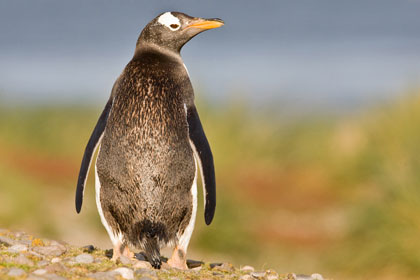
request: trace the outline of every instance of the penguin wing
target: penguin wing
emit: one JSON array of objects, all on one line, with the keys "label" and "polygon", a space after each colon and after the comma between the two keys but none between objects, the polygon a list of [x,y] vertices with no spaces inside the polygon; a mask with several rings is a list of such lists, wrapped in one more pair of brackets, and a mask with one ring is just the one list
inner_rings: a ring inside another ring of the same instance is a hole
[{"label": "penguin wing", "polygon": [[76,209],[77,213],[80,213],[82,205],[85,185],[89,169],[93,155],[103,135],[111,108],[112,108],[113,98],[111,97],[108,101],[97,123],[89,140],[85,149],[78,178],[75,200]]},{"label": "penguin wing", "polygon": [[214,217],[216,202],[216,194],[215,173],[212,153],[197,112],[197,111],[194,105],[187,109],[187,120],[189,127],[189,133],[190,143],[194,152],[199,165],[203,182],[203,186],[205,198],[205,211],[204,215],[206,224],[209,225]]}]

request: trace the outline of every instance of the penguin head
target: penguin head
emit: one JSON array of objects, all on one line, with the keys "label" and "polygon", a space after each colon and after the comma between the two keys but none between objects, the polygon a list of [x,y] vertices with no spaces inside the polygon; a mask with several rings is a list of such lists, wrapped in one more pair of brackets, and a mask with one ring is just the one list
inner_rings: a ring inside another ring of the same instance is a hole
[{"label": "penguin head", "polygon": [[217,28],[225,24],[223,21],[217,18],[209,19],[191,17],[183,13],[177,12],[166,12],[161,14],[154,19],[143,29],[137,42],[137,48],[151,44],[163,49],[177,52],[179,53],[183,45],[196,35],[206,30]]}]

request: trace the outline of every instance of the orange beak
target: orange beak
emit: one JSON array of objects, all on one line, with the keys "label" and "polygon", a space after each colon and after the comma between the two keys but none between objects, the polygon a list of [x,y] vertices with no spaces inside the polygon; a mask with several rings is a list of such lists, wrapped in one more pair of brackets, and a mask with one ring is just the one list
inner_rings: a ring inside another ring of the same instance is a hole
[{"label": "orange beak", "polygon": [[199,19],[195,20],[185,28],[197,28],[206,30],[220,27],[224,25],[224,23],[222,20],[218,19]]}]

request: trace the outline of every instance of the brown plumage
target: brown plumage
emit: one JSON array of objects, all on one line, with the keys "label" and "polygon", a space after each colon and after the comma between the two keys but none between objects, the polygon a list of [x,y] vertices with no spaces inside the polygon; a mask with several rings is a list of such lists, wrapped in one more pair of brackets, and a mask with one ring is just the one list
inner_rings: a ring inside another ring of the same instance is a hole
[{"label": "brown plumage", "polygon": [[96,196],[98,209],[103,223],[114,245],[113,259],[117,259],[121,253],[131,256],[127,246],[142,249],[154,267],[160,268],[160,247],[170,244],[175,246],[174,254],[169,262],[173,267],[186,268],[185,257],[188,244],[195,222],[197,161],[202,170],[206,192],[206,203],[205,216],[207,225],[212,221],[215,205],[215,181],[212,155],[195,107],[193,89],[179,53],[182,46],[190,39],[205,29],[221,26],[221,21],[216,19],[208,20],[193,18],[181,13],[164,13],[156,18],[146,26],[139,38],[134,56],[115,83],[109,101],[97,124],[86,149],[81,168],[76,196],[76,209],[80,211],[87,171],[96,144],[101,144],[96,164]]}]

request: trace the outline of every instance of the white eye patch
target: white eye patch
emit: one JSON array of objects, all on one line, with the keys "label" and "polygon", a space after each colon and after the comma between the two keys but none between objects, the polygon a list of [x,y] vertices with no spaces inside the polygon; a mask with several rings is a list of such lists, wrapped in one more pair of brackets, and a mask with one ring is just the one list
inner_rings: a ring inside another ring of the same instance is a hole
[{"label": "white eye patch", "polygon": [[163,25],[164,25],[170,29],[170,30],[174,31],[178,30],[181,26],[180,20],[177,17],[173,16],[171,12],[167,12],[163,14],[158,18],[158,22]]}]

